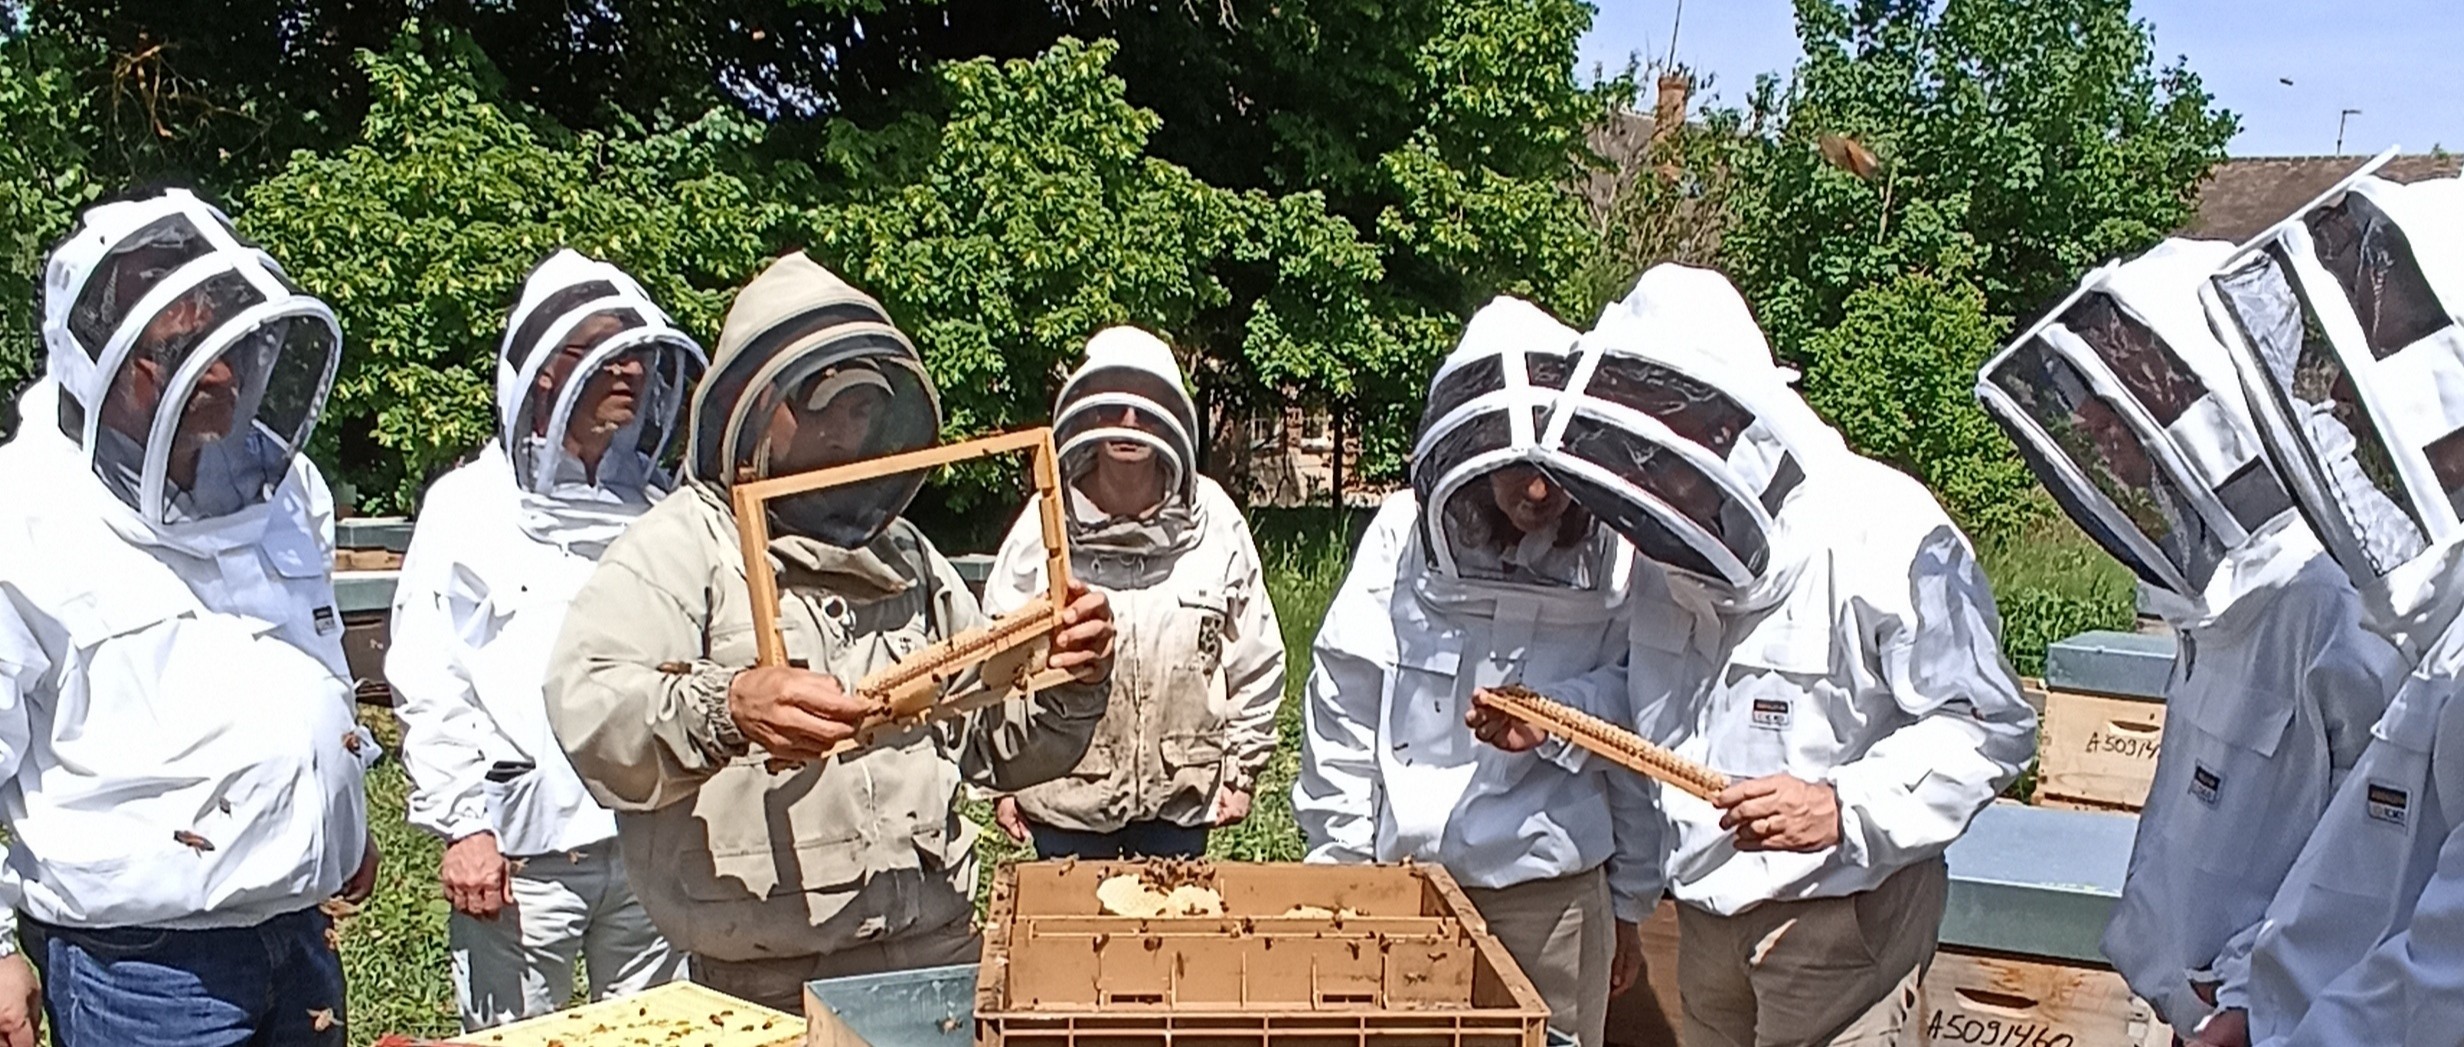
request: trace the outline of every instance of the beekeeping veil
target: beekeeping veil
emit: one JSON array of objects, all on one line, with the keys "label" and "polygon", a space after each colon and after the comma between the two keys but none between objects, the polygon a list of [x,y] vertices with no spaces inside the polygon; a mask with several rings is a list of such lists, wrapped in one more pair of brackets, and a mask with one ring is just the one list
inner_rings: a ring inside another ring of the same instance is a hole
[{"label": "beekeeping veil", "polygon": [[[555,544],[603,546],[674,484],[670,451],[687,394],[707,363],[698,345],[676,328],[634,279],[612,265],[561,249],[534,269],[510,315],[498,358],[497,394],[501,444],[510,458],[523,506],[523,527],[535,537]],[[588,449],[604,439],[594,461]]]},{"label": "beekeeping veil", "polygon": [[1606,309],[1598,326],[1580,339],[1573,377],[1550,417],[1543,444],[1560,453],[1551,466],[1577,499],[1668,572],[1678,588],[1694,587],[1721,611],[1767,607],[1785,593],[1805,555],[1791,533],[1821,521],[1791,519],[1784,511],[1811,475],[1846,453],[1838,436],[1788,387],[1795,374],[1774,364],[1767,343],[1742,299],[1724,277],[1712,271],[1665,263],[1646,272],[1628,297]]},{"label": "beekeeping veil", "polygon": [[[690,477],[723,490],[740,478],[770,478],[926,448],[937,442],[941,416],[936,390],[908,336],[895,327],[879,303],[799,252],[778,259],[740,291],[724,322],[709,375],[694,392],[687,464]],[[862,547],[878,537],[909,503],[925,478],[920,470],[774,499],[769,504],[776,533],[807,537],[841,548]]]},{"label": "beekeeping veil", "polygon": [[2448,179],[2405,186],[2370,177],[2376,161],[2237,251],[2201,290],[2212,324],[2240,367],[2261,437],[2324,546],[2355,580],[2373,627],[2417,654],[2447,627],[2464,589],[2455,582],[2464,492],[2464,328],[2464,182]]},{"label": "beekeeping veil", "polygon": [[152,532],[200,533],[265,502],[281,484],[317,422],[338,360],[341,341],[337,320],[326,304],[298,289],[267,254],[237,236],[226,216],[183,189],[93,207],[48,258],[43,293],[43,330],[49,370],[60,386],[59,423],[110,491]]},{"label": "beekeeping veil", "polygon": [[[1599,586],[1605,548],[1615,542],[1582,507],[1571,504],[1538,440],[1549,408],[1568,377],[1576,333],[1529,302],[1500,296],[1474,314],[1457,349],[1442,362],[1434,376],[1411,459],[1410,478],[1421,507],[1421,545],[1434,571],[1441,577],[1586,590]],[[1546,491],[1560,514],[1545,527],[1526,533],[1501,503],[1520,503],[1533,489]]]},{"label": "beekeeping veil", "polygon": [[2169,240],[2135,260],[2101,267],[1981,369],[1976,393],[1989,415],[2009,434],[2027,464],[2076,524],[2145,582],[2154,609],[2177,625],[2196,622],[2231,599],[2211,585],[2231,553],[2294,508],[2252,428],[2230,357],[2212,334],[2198,300],[2199,287],[2234,249],[2220,242]]},{"label": "beekeeping veil", "polygon": [[[1194,524],[1198,421],[1195,408],[1183,385],[1182,373],[1168,346],[1154,335],[1130,326],[1101,330],[1088,341],[1085,360],[1067,379],[1053,409],[1054,437],[1065,487],[1070,493],[1068,519],[1073,547],[1100,548],[1132,554],[1155,554],[1184,550],[1200,536]],[[1108,517],[1078,489],[1104,458],[1125,453],[1144,456],[1161,474],[1163,501],[1150,513],[1133,517]]]}]

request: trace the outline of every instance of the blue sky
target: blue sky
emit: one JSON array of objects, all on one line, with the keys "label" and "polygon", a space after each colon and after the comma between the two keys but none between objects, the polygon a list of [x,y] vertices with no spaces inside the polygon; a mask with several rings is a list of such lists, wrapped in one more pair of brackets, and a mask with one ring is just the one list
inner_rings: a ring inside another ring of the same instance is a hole
[{"label": "blue sky", "polygon": [[[2165,62],[2182,55],[2221,104],[2241,116],[2242,130],[2228,148],[2236,156],[2333,153],[2340,110],[2361,109],[2347,120],[2344,148],[2347,153],[2372,153],[2398,143],[2410,154],[2442,145],[2454,152],[2464,148],[2464,0],[2138,0],[2134,10],[2156,28],[2156,52]],[[1714,75],[1713,95],[1725,103],[1742,103],[1756,73],[1785,71],[1798,55],[1789,0],[1692,0],[1676,47],[1679,59]],[[1596,62],[1619,69],[1630,51],[1654,60],[1667,54],[1675,0],[1592,0],[1601,11],[1580,52],[1586,74]]]}]

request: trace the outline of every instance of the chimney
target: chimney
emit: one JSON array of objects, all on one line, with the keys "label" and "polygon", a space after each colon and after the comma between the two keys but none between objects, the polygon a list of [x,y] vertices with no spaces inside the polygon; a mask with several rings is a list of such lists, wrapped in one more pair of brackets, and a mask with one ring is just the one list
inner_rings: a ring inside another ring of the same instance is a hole
[{"label": "chimney", "polygon": [[1663,180],[1673,184],[1682,173],[1676,146],[1681,140],[1679,133],[1683,128],[1692,84],[1690,75],[1673,70],[1658,76],[1652,131],[1647,145],[1647,154],[1657,160],[1657,172]]},{"label": "chimney", "polygon": [[1673,71],[1663,74],[1658,78],[1651,143],[1656,147],[1678,131],[1683,125],[1691,88],[1691,78],[1686,74]]}]

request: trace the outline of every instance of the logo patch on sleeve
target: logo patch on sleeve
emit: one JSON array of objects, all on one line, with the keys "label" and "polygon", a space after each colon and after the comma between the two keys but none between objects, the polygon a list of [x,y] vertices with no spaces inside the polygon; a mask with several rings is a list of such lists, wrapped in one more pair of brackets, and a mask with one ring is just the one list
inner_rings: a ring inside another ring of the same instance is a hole
[{"label": "logo patch on sleeve", "polygon": [[2192,781],[2189,790],[2192,795],[2211,807],[2217,804],[2222,782],[2221,775],[2201,764],[2194,764]]},{"label": "logo patch on sleeve", "polygon": [[315,630],[319,636],[330,636],[340,631],[340,624],[335,608],[329,605],[314,608],[313,615]]},{"label": "logo patch on sleeve", "polygon": [[1768,729],[1783,729],[1790,725],[1792,717],[1792,706],[1788,700],[1777,698],[1756,698],[1751,701],[1751,721],[1755,726]]},{"label": "logo patch on sleeve", "polygon": [[2367,811],[2370,818],[2400,827],[2408,825],[2409,809],[2409,793],[2404,790],[2372,781],[2367,787]]}]

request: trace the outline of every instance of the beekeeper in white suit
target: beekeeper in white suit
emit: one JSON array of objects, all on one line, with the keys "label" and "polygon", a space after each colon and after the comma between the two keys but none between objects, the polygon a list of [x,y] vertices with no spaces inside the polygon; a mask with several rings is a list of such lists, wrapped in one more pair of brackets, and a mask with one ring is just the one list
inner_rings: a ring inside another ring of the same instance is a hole
[{"label": "beekeeper in white suit", "polygon": [[2219,242],[2170,240],[2126,264],[2104,266],[1981,370],[1977,395],[2069,517],[2139,578],[2177,635],[2177,655],[2166,695],[2167,727],[2121,897],[2101,943],[2118,971],[2170,1027],[2187,1033],[2206,1019],[2225,971],[2245,965],[2267,905],[2335,789],[2357,760],[2405,665],[2389,644],[2361,627],[2355,589],[2300,517],[2253,430],[2231,359],[2211,333],[2198,290],[2234,248]]},{"label": "beekeeper in white suit", "polygon": [[10,845],[0,895],[0,1044],[31,1046],[36,1022],[32,959],[57,1045],[342,1044],[346,1017],[342,971],[320,903],[332,895],[366,896],[378,861],[366,828],[362,776],[378,750],[357,722],[331,581],[333,505],[321,478],[300,452],[315,425],[339,355],[340,331],[328,306],[298,290],[267,255],[239,238],[221,213],[181,190],[147,192],[90,209],[49,258],[41,292],[48,373],[20,399],[24,428],[0,453],[0,522],[0,764]]},{"label": "beekeeper in white suit", "polygon": [[586,957],[592,999],[629,994],[678,976],[684,959],[658,933],[630,887],[612,813],[592,799],[548,726],[542,689],[549,655],[571,601],[609,542],[674,485],[665,463],[691,384],[706,364],[701,352],[621,269],[565,249],[546,259],[529,277],[508,321],[496,368],[499,437],[428,490],[398,583],[386,666],[403,729],[403,759],[414,786],[407,805],[410,822],[447,842],[439,877],[452,910],[447,923],[456,998],[466,1032],[555,1011],[571,995],[577,958]]},{"label": "beekeeper in white suit", "polygon": [[[1017,841],[1031,837],[1043,857],[1202,856],[1211,830],[1246,819],[1254,788],[1276,745],[1275,716],[1283,696],[1284,647],[1254,541],[1239,508],[1215,481],[1196,472],[1197,414],[1169,346],[1143,329],[1115,327],[1096,333],[1056,401],[1053,424],[1067,504],[1065,516],[1073,575],[1109,596],[1118,634],[1109,705],[1086,754],[1068,775],[996,800],[998,822]],[[1001,546],[982,598],[987,614],[1008,614],[1045,591],[1040,496],[1034,496]]]},{"label": "beekeeper in white suit", "polygon": [[[1576,372],[1544,435],[1553,473],[1579,503],[1615,527],[1654,567],[1639,574],[1628,664],[1544,692],[1613,719],[1736,781],[1713,805],[1671,788],[1656,790],[1671,839],[1667,875],[1680,909],[1680,984],[1689,1046],[1918,1042],[1919,1030],[1908,1018],[1946,903],[1945,849],[2033,755],[2035,719],[1999,649],[1992,595],[1968,542],[1918,482],[1851,452],[1790,388],[1740,296],[1718,273],[1666,264],[1652,269],[1582,342]],[[1572,770],[1595,765],[1579,750],[1483,710],[1472,717],[1483,736],[1511,748],[1534,748]]]},{"label": "beekeeper in white suit", "polygon": [[1308,680],[1304,748],[1292,799],[1312,862],[1431,861],[1449,869],[1550,1006],[1552,1026],[1588,1047],[1602,1045],[1608,997],[1636,981],[1642,965],[1638,926],[1660,897],[1659,836],[1619,837],[1619,825],[1653,829],[1640,780],[1605,764],[1569,771],[1532,755],[1479,746],[1463,720],[1474,688],[1516,683],[1542,688],[1623,658],[1632,552],[1541,470],[1536,439],[1548,405],[1565,380],[1576,333],[1528,302],[1502,297],[1480,310],[1435,376],[1412,458],[1411,488],[1388,496],[1368,529],[1316,637],[1314,667]]},{"label": "beekeeper in white suit", "polygon": [[2357,766],[2347,775],[2269,907],[2246,970],[2227,972],[2217,1014],[2197,1034],[2202,1042],[2327,1045],[2450,1045],[2464,1028],[2464,791],[2464,704],[2450,700],[2464,684],[2464,629],[2456,628],[2464,568],[2464,400],[2456,394],[2464,369],[2464,183],[2452,179],[2402,186],[2367,177],[2365,171],[2241,250],[2213,279],[2205,295],[2213,324],[2233,352],[2270,453],[2327,549],[2357,585],[2365,623],[2417,662],[2398,687]]}]

